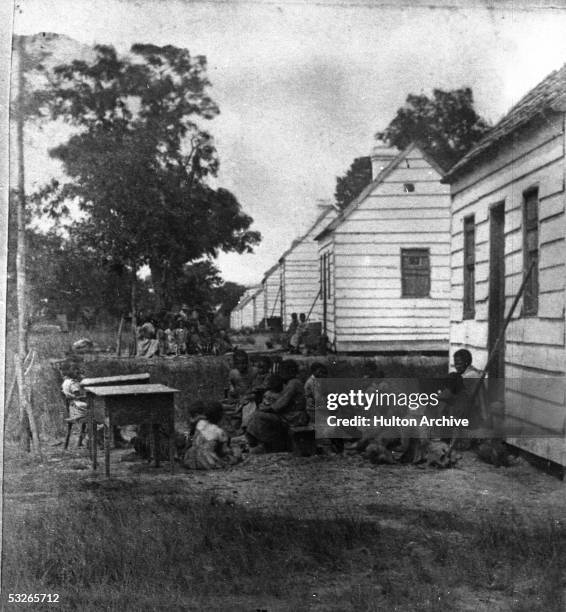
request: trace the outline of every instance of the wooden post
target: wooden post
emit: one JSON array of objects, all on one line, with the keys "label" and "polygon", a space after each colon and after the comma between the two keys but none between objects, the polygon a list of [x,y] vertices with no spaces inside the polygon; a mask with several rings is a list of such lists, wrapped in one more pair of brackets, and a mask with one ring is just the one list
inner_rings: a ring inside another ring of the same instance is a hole
[{"label": "wooden post", "polygon": [[15,355],[16,377],[20,402],[20,414],[21,434],[23,437],[23,445],[25,449],[29,451],[29,439],[31,434],[32,447],[35,454],[42,460],[42,456],[38,431],[27,388],[23,374],[24,361],[19,355]]},{"label": "wooden post", "polygon": [[[506,330],[512,318],[516,308],[523,293],[527,282],[533,270],[534,266],[537,263],[535,259],[531,264],[525,275],[504,322],[500,332],[493,346],[489,355],[485,366],[480,376],[475,385],[467,405],[472,408],[476,399],[482,388],[489,367],[496,355],[499,348],[505,337]],[[456,440],[456,434],[451,438],[450,451],[454,447]],[[485,419],[485,414],[481,416]]]},{"label": "wooden post", "polygon": [[517,294],[515,297],[509,312],[506,317],[500,332],[493,346],[489,355],[485,366],[475,386],[470,400],[473,402],[479,393],[483,382],[487,374],[489,367],[497,354],[499,348],[505,338],[506,330],[513,316],[515,310],[524,291],[527,282],[537,261],[533,261],[531,264],[524,277]]},{"label": "wooden post", "polygon": [[311,306],[306,318],[306,322],[308,322],[309,319],[311,314],[317,301],[321,295],[321,291],[320,288]]},{"label": "wooden post", "polygon": [[17,36],[17,88],[16,135],[18,179],[17,184],[17,229],[16,278],[18,320],[18,351],[15,361],[15,374],[19,390],[21,439],[25,450],[29,450],[28,421],[32,440],[32,445],[34,453],[41,457],[41,451],[37,428],[26,388],[24,371],[25,367],[24,363],[27,352],[27,339],[28,325],[26,307],[26,272],[25,268],[26,260],[25,211],[26,202],[25,187],[24,148],[24,124],[25,84],[23,68],[25,60],[25,40],[23,36]]}]

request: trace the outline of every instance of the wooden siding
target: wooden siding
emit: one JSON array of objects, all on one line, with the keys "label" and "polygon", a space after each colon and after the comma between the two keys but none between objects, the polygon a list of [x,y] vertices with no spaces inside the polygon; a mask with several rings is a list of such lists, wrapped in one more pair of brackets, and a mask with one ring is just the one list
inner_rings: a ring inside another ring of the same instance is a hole
[{"label": "wooden siding", "polygon": [[[564,184],[565,174],[565,144],[564,115],[556,113],[544,123],[516,133],[512,146],[500,147],[496,157],[477,164],[452,185],[451,275],[450,342],[451,353],[460,348],[467,348],[472,352],[475,366],[482,368],[487,361],[489,288],[489,209],[493,205],[504,201],[505,213],[505,313],[509,310],[523,279],[523,198],[526,190],[537,186],[539,198],[539,283],[538,310],[535,316],[523,316],[520,302],[505,337],[506,413],[518,422],[529,422],[541,427],[564,432],[566,412],[563,381],[558,388],[562,390],[561,397],[545,397],[543,390],[534,397],[519,383],[530,378],[549,378],[562,381],[566,375],[566,355],[565,332],[566,225]],[[475,214],[476,230],[476,251],[475,318],[467,320],[462,319],[462,271],[463,217]],[[566,466],[566,445],[563,438],[527,439],[510,439],[514,444]]]},{"label": "wooden siding", "polygon": [[321,299],[319,295],[320,285],[320,275],[318,245],[315,238],[336,216],[336,211],[330,207],[326,212],[301,240],[296,243],[285,255],[281,266],[282,278],[283,324],[285,330],[290,323],[292,313],[310,315],[309,322],[321,321],[322,315]]},{"label": "wooden siding", "polygon": [[279,265],[269,273],[271,274],[265,276],[262,282],[263,296],[263,311],[262,318],[266,320],[273,317],[281,317],[281,308],[280,281],[281,270]]},{"label": "wooden siding", "polygon": [[[333,232],[333,241],[321,246],[321,251],[331,249],[333,253],[335,287],[333,317],[334,325],[329,336],[335,340],[337,351],[350,352],[401,350],[448,350],[450,279],[450,204],[449,187],[440,183],[441,176],[426,160],[415,146],[407,154],[380,184],[376,186]],[[430,294],[426,297],[402,297],[401,250],[406,248],[428,249],[430,265]],[[414,191],[407,193],[405,183],[412,183]]]},{"label": "wooden siding", "polygon": [[330,295],[326,300],[326,321],[324,321],[324,309],[322,299],[320,302],[320,320],[323,324],[322,330],[326,332],[330,346],[335,346],[335,322],[334,318],[335,312],[335,297],[338,280],[336,274],[334,248],[334,235],[331,233],[322,238],[319,242],[318,258],[319,266],[319,288],[321,280],[320,265],[321,258],[329,258],[330,262],[330,272],[331,276]]}]

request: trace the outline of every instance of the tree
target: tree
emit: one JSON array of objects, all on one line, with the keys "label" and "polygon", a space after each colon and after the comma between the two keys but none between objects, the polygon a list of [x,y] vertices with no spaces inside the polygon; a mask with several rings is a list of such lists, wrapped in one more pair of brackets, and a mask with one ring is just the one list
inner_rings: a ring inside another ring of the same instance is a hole
[{"label": "tree", "polygon": [[26,208],[24,146],[25,121],[38,112],[33,104],[28,81],[29,71],[29,56],[26,51],[25,39],[20,36],[13,39],[13,48],[16,67],[16,81],[14,89],[17,93],[11,111],[16,123],[15,136],[17,154],[17,198],[15,198],[16,226],[16,258],[15,267],[18,322],[18,351],[15,357],[15,375],[19,389],[20,411],[19,416],[22,447],[28,451],[30,436],[34,452],[41,460],[41,448],[37,426],[25,374],[25,368],[27,349],[27,334],[29,318],[26,307],[28,289],[26,277]]},{"label": "tree", "polygon": [[87,245],[131,271],[132,295],[135,302],[136,275],[142,264],[150,267],[158,309],[172,307],[174,278],[181,273],[184,264],[206,255],[215,256],[219,250],[250,253],[260,239],[259,233],[248,230],[253,219],[244,213],[236,198],[226,189],[211,189],[205,177],[217,174],[218,160],[210,135],[199,127],[197,120],[213,118],[220,111],[207,93],[210,84],[206,76],[206,59],[202,56],[191,56],[189,51],[171,46],[137,45],[132,46],[129,58],[119,58],[111,46],[95,46],[96,57],[92,62],[78,61],[55,68],[50,103],[52,118],[62,118],[81,129],[68,142],[52,150],[51,154],[62,161],[71,181],[62,185],[53,183],[43,195],[52,214],[60,214],[68,200],[75,199],[85,217],[71,229]]},{"label": "tree", "polygon": [[370,157],[360,157],[354,159],[349,169],[345,175],[336,179],[336,184],[335,199],[338,206],[343,209],[360,194],[363,189],[372,181],[372,166]]},{"label": "tree", "polygon": [[223,313],[230,313],[235,308],[246,289],[245,286],[231,281],[227,281],[215,289],[213,293],[215,304],[221,304]]},{"label": "tree", "polygon": [[222,281],[218,268],[209,260],[202,260],[184,266],[182,275],[178,278],[177,285],[177,295],[179,302],[187,304],[191,308],[196,308],[197,310],[210,311],[215,304],[214,291],[221,285]]},{"label": "tree", "polygon": [[[25,236],[27,247],[27,253],[25,262],[26,290],[25,298],[28,321],[46,306],[51,313],[65,313],[70,319],[76,319],[81,309],[85,306],[93,307],[97,311],[103,311],[114,316],[118,316],[128,309],[128,293],[129,281],[126,270],[122,266],[100,256],[96,251],[79,242],[75,236],[67,236],[56,228],[46,231],[39,231],[30,226],[29,221],[32,217],[29,207],[26,211],[27,222]],[[8,319],[10,326],[14,324],[17,310],[16,297],[16,258],[17,226],[16,211],[17,193],[13,191],[10,194],[10,211],[8,225],[8,250],[7,273]]]},{"label": "tree", "polygon": [[408,94],[405,105],[398,109],[396,116],[383,131],[377,133],[375,137],[402,150],[412,142],[417,141],[446,170],[456,163],[489,129],[489,124],[477,114],[474,108],[473,94],[471,88],[462,88],[449,91],[434,89],[432,99],[423,94],[418,95]]}]

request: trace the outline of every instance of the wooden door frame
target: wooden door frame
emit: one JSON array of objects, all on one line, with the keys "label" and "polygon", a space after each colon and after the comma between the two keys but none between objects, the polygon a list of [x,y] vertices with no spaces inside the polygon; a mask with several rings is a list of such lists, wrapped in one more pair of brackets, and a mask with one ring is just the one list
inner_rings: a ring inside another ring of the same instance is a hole
[{"label": "wooden door frame", "polygon": [[[501,201],[489,206],[489,265],[488,288],[488,333],[487,346],[489,354],[498,337],[505,319],[505,308],[506,304],[505,285],[506,276],[505,263],[505,201]],[[488,372],[488,380],[496,378],[503,379],[505,374],[505,339],[501,344],[499,351],[499,357],[493,361],[493,364]],[[497,400],[503,400],[504,389],[502,384],[494,385],[489,389],[490,399]],[[497,231],[497,238],[494,232]]]}]

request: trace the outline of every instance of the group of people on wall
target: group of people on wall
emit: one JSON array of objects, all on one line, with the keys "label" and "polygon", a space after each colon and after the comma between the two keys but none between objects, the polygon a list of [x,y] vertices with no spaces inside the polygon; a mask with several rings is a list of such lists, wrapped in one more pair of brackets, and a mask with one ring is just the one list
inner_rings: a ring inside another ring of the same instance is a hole
[{"label": "group of people on wall", "polygon": [[214,354],[219,356],[233,349],[227,332],[225,319],[213,313],[201,314],[196,309],[191,310],[187,305],[183,305],[178,313],[163,312],[158,314],[151,314],[139,313],[137,317],[136,340],[135,355],[141,357]]}]

